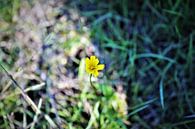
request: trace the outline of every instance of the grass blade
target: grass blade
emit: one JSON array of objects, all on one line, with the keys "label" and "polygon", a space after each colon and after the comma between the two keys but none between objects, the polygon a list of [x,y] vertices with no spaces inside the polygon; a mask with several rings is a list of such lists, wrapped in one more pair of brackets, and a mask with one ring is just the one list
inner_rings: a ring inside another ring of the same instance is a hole
[{"label": "grass blade", "polygon": [[160,100],[162,108],[163,110],[164,108],[164,97],[163,84],[163,79],[161,79],[160,84],[160,89],[159,87],[160,91],[159,90],[160,94]]},{"label": "grass blade", "polygon": [[147,108],[148,107],[150,106],[148,105],[144,105],[146,106],[143,106],[133,111],[127,115],[129,117]]},{"label": "grass blade", "polygon": [[139,58],[155,58],[165,60],[173,63],[176,61],[172,59],[159,54],[149,53],[142,53],[144,54],[139,54],[135,57],[138,59]]}]

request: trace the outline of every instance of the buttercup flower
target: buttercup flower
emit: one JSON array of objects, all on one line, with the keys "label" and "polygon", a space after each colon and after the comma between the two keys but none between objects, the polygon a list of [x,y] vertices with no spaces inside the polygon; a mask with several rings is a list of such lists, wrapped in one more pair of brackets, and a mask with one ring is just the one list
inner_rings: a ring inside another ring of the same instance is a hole
[{"label": "buttercup flower", "polygon": [[89,60],[89,58],[86,58],[85,62],[86,64],[86,72],[93,75],[93,76],[97,77],[99,75],[99,71],[104,69],[104,64],[99,64],[99,59],[95,56],[91,56]]}]

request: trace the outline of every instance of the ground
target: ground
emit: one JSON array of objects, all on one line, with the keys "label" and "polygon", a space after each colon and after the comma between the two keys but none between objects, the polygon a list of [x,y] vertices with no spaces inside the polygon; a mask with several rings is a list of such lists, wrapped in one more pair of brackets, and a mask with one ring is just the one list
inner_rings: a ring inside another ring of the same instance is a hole
[{"label": "ground", "polygon": [[[92,0],[88,1],[44,0],[33,1],[17,0],[9,0],[5,1],[1,1],[0,10],[0,62],[4,69],[0,68],[0,80],[1,84],[0,91],[0,128],[80,128],[115,129],[124,128],[140,129],[144,128],[149,129],[153,128],[158,129],[182,129],[194,128],[194,117],[195,99],[193,95],[195,91],[193,87],[195,78],[194,73],[195,69],[194,64],[195,50],[194,46],[195,30],[195,13],[194,2],[189,0],[183,1],[179,0],[159,1],[148,0],[144,1],[139,0],[134,2],[126,0],[106,1],[100,1]],[[93,78],[95,89],[90,86],[89,76],[85,71],[85,58],[95,54],[99,58],[100,62],[106,66],[104,70],[98,78]],[[7,70],[13,79],[6,75],[5,70]],[[23,92],[18,87],[22,87]],[[13,83],[17,82],[18,86]]]}]

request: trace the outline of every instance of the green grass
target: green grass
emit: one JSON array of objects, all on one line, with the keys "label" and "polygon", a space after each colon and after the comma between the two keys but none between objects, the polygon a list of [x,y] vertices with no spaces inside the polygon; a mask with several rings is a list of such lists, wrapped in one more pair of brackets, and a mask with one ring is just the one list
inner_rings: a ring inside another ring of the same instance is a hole
[{"label": "green grass", "polygon": [[11,22],[9,23],[13,22],[13,17],[16,15],[20,5],[20,0],[9,0],[3,1],[5,0],[0,0],[1,5],[0,6],[0,21],[2,20],[7,22]]},{"label": "green grass", "polygon": [[[43,86],[41,89],[29,90],[26,94],[32,97],[40,94],[44,95],[40,98],[33,99],[43,113],[37,115],[39,123],[35,122],[34,128],[49,128],[53,122],[58,126],[62,123],[60,127],[71,129],[95,128],[100,129],[124,129],[128,128],[139,129],[191,129],[195,128],[194,120],[195,100],[194,94],[195,72],[194,62],[195,58],[195,48],[194,44],[195,36],[195,2],[188,0],[169,0],[165,1],[161,0],[157,1],[153,0],[138,1],[120,0],[111,1],[85,0],[67,1],[62,8],[62,12],[70,9],[74,9],[78,11],[80,16],[84,17],[87,21],[86,24],[89,28],[89,36],[93,45],[97,48],[102,61],[106,66],[103,77],[95,85],[99,95],[93,90],[89,88],[89,83],[83,82],[82,79],[87,77],[84,71],[84,60],[75,56],[72,60],[67,62],[78,74],[80,88],[76,90],[74,86],[64,91],[61,89],[52,89],[58,91],[56,97],[52,98],[49,90],[50,80],[46,83],[47,88]],[[36,114],[29,105],[25,104],[18,91],[11,86],[7,90],[1,89],[1,94],[9,96],[2,96],[0,103],[0,128],[9,128],[10,126],[23,127],[23,122],[26,119],[30,120],[25,123],[30,124],[35,118]],[[66,54],[70,54],[72,50],[81,48],[85,50],[86,44],[79,44],[84,32],[77,30],[75,36],[61,43],[57,38],[53,41],[61,44],[57,48],[63,48]],[[14,62],[17,58],[16,50],[12,49],[11,57],[4,54],[0,54],[0,63],[6,66],[6,69],[12,69]],[[118,84],[122,84],[128,105],[126,114],[125,102],[115,90],[121,85]],[[9,78],[0,80],[2,84],[9,84]],[[11,114],[21,116],[20,118],[11,119]],[[10,17],[5,17],[5,21],[9,22],[12,18],[11,14]],[[2,58],[8,57],[10,64],[4,61]],[[58,31],[68,35],[69,31],[63,30]],[[86,52],[82,52],[81,57],[87,56]],[[44,115],[48,115],[52,119],[45,118]],[[52,72],[49,70],[48,74],[52,77]],[[60,28],[65,26],[62,22]],[[41,99],[43,98],[43,104]],[[46,91],[41,90],[46,89]]]},{"label": "green grass", "polygon": [[[127,0],[107,2],[92,0],[94,1],[79,1],[71,2],[72,6],[77,8],[83,16],[87,17],[88,23],[92,31],[91,36],[95,41],[94,45],[98,46],[101,51],[105,61],[109,67],[107,69],[108,81],[122,80],[125,84],[126,93],[128,97],[129,107],[130,108],[145,102],[153,100],[158,97],[158,99],[152,103],[133,110],[129,110],[129,119],[132,123],[131,127],[137,124],[142,128],[191,128],[195,127],[191,122],[186,122],[185,115],[194,114],[195,104],[194,106],[195,99],[192,95],[194,92],[193,86],[194,70],[194,58],[195,48],[193,44],[194,40],[195,17],[194,16],[194,2],[190,1],[173,0],[165,1],[153,1],[151,0],[131,2]],[[145,118],[148,114],[152,117]],[[112,74],[116,72],[116,77]],[[107,60],[111,60],[111,62],[106,62]],[[156,119],[157,123],[153,124]],[[156,111],[156,114],[151,113]],[[174,124],[179,122],[181,124]]]}]

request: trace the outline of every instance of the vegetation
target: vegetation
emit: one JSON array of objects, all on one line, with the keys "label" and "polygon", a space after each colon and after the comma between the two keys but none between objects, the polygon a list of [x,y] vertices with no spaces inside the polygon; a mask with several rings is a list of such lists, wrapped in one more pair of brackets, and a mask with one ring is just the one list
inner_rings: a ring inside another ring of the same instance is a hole
[{"label": "vegetation", "polygon": [[[161,0],[157,1],[151,0],[140,1],[118,0],[113,1],[109,0],[105,1],[91,0],[59,1],[51,0],[47,2],[39,1],[8,0],[6,1],[1,1],[0,10],[0,62],[1,66],[0,71],[0,128],[41,128],[45,129],[52,128],[83,129],[126,129],[130,128],[135,129],[191,129],[195,128],[195,116],[194,112],[195,108],[194,86],[195,80],[195,67],[194,63],[195,59],[195,48],[194,44],[195,36],[195,2],[191,0],[169,0],[165,1]],[[105,65],[104,71],[99,73],[98,77],[92,77],[93,87],[90,83],[90,77],[85,70],[85,58],[94,55],[100,59],[100,63]]]}]

